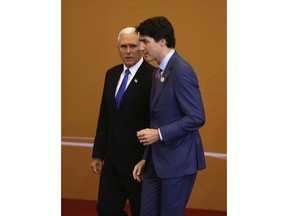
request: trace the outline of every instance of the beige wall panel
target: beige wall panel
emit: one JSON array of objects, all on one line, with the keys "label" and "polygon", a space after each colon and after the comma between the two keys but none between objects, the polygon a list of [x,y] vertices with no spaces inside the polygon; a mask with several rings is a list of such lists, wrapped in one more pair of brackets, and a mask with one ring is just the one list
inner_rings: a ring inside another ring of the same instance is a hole
[{"label": "beige wall panel", "polygon": [[[176,51],[191,63],[198,76],[206,114],[206,125],[200,130],[206,152],[226,153],[227,144],[226,101],[227,58],[226,15],[226,0],[172,0],[168,1],[160,0],[156,1],[148,0],[130,1],[126,0],[118,1],[72,0],[62,0],[62,118],[62,136],[85,137],[94,137],[95,133],[105,73],[107,69],[121,62],[116,47],[116,39],[120,30],[127,26],[135,26],[148,17],[162,15],[167,16],[175,28],[176,44]],[[92,174],[89,166],[91,153],[91,147],[76,147],[62,146],[62,197],[93,200],[97,198],[98,184],[98,177]],[[197,208],[226,210],[226,160],[207,157],[207,169],[199,174],[195,187],[188,205]]]}]

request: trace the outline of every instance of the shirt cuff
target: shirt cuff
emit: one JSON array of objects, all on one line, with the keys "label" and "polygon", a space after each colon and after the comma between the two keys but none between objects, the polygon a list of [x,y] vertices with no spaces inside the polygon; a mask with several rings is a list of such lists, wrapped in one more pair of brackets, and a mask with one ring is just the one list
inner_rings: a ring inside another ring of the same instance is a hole
[{"label": "shirt cuff", "polygon": [[161,141],[163,141],[162,135],[159,127],[158,130],[159,136]]}]

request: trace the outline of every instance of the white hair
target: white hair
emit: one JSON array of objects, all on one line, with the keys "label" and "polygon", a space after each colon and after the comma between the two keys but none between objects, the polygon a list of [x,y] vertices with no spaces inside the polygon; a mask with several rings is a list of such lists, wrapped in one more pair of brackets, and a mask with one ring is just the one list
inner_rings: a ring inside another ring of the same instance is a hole
[{"label": "white hair", "polygon": [[134,33],[137,34],[139,33],[136,32],[136,28],[132,27],[127,27],[123,29],[119,32],[118,39],[118,43],[120,40],[121,35]]}]

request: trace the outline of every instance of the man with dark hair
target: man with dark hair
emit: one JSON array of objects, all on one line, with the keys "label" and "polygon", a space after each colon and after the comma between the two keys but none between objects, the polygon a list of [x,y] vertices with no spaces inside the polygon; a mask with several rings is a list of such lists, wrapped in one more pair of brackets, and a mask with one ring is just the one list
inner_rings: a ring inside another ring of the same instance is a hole
[{"label": "man with dark hair", "polygon": [[[161,16],[151,18],[142,22],[135,30],[139,33],[140,49],[144,54],[144,58],[148,61],[155,60],[159,65],[157,71],[153,72],[154,81],[152,81],[152,86],[150,102],[150,128],[143,129],[137,132],[138,139],[146,148],[143,158],[135,167],[133,171],[134,180],[143,181],[142,187],[141,206],[141,216],[183,216],[185,208],[191,194],[198,170],[204,169],[206,167],[203,147],[198,129],[203,126],[205,122],[205,115],[197,77],[192,67],[174,50],[175,44],[174,30],[171,24],[167,18]],[[144,177],[141,175],[144,170]]]}]

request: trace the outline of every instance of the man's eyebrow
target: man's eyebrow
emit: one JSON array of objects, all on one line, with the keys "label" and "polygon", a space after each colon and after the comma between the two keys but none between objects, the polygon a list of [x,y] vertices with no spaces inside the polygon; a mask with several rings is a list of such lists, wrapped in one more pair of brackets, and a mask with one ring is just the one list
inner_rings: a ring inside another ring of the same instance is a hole
[{"label": "man's eyebrow", "polygon": [[121,44],[121,46],[137,46],[137,44],[132,43],[130,44]]}]

